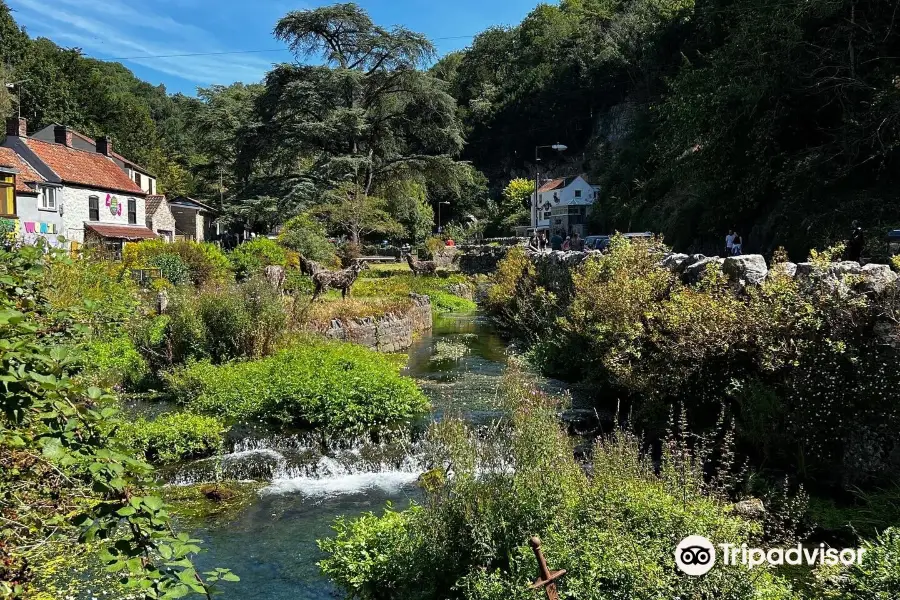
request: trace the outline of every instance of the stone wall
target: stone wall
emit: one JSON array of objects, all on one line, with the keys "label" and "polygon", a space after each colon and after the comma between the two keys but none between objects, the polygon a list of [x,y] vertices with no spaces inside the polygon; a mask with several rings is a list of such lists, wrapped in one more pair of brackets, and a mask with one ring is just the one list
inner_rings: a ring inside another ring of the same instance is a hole
[{"label": "stone wall", "polygon": [[509,246],[465,246],[459,248],[459,253],[458,265],[461,272],[468,275],[487,274],[494,272],[497,268],[498,263],[505,257],[509,249]]},{"label": "stone wall", "polygon": [[403,314],[389,314],[378,317],[367,317],[350,319],[343,321],[334,319],[329,326],[316,330],[327,338],[356,343],[383,352],[397,352],[408,348],[412,345],[415,334],[432,330],[432,314],[430,297],[411,293],[413,306]]}]

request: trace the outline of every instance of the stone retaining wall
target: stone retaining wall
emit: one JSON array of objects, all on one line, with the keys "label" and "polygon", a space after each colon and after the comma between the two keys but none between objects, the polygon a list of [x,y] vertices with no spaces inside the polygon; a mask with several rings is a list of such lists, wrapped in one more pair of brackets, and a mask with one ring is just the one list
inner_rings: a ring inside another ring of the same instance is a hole
[{"label": "stone retaining wall", "polygon": [[499,262],[505,257],[509,249],[509,246],[467,246],[462,248],[458,260],[459,270],[463,273],[468,275],[489,274],[495,271]]},{"label": "stone retaining wall", "polygon": [[329,326],[316,330],[327,338],[356,343],[381,352],[397,352],[407,349],[412,345],[415,334],[432,330],[432,313],[430,297],[421,295],[410,294],[414,306],[403,314],[389,314],[378,317],[367,317],[350,319],[345,321],[334,319]]}]

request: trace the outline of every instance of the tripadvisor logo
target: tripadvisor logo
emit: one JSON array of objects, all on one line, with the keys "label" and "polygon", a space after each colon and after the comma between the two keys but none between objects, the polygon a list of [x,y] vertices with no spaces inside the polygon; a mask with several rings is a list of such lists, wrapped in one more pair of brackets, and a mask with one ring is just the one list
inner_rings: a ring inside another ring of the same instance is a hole
[{"label": "tripadvisor logo", "polygon": [[[766,564],[770,566],[787,565],[840,565],[848,566],[861,564],[865,549],[842,549],[828,548],[823,544],[806,548],[802,544],[789,548],[776,548],[765,550],[758,548],[751,548],[746,544],[739,545],[723,543],[718,545],[723,565],[743,565],[750,569]],[[681,571],[692,576],[700,576],[709,572],[716,563],[717,555],[716,547],[704,536],[688,536],[679,543],[675,550],[675,563]]]}]

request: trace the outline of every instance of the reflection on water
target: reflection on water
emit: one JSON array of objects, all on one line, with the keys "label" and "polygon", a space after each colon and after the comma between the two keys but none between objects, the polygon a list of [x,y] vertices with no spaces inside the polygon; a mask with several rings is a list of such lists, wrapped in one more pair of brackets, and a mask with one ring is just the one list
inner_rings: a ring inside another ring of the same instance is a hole
[{"label": "reflection on water", "polygon": [[[226,566],[241,576],[241,582],[223,587],[227,599],[323,599],[336,597],[333,587],[314,564],[323,557],[314,540],[330,535],[332,522],[339,516],[353,517],[367,511],[380,512],[388,500],[401,509],[420,494],[414,482],[424,469],[421,448],[408,437],[374,442],[367,440],[342,440],[325,442],[313,435],[251,435],[237,441],[228,455],[179,466],[166,473],[169,482],[179,484],[208,481],[218,475],[225,478],[269,481],[256,502],[230,523],[210,522],[198,534],[208,550],[199,561],[201,567]],[[497,416],[497,389],[507,364],[506,345],[478,314],[449,314],[435,317],[432,334],[421,337],[410,349],[406,374],[415,378],[434,406],[434,419],[451,411],[479,424]],[[562,391],[561,383],[543,382],[547,391]]]}]

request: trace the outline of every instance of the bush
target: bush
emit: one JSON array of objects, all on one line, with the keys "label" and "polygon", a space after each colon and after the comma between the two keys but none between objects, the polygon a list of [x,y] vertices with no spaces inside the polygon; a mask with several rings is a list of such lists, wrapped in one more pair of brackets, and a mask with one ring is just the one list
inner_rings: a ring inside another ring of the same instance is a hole
[{"label": "bush", "polygon": [[88,343],[83,356],[83,377],[92,385],[106,388],[127,386],[132,389],[138,388],[150,374],[148,363],[140,353],[129,336],[121,335],[93,339]]},{"label": "bush", "polygon": [[900,529],[888,528],[873,541],[864,544],[865,552],[861,564],[850,567],[820,567],[816,573],[817,584],[816,597],[840,600],[893,600],[900,595]]},{"label": "bush", "polygon": [[180,256],[173,254],[161,254],[151,259],[148,263],[149,266],[159,268],[161,276],[173,285],[177,286],[191,282],[191,274],[189,269]]},{"label": "bush", "polygon": [[325,228],[319,221],[305,213],[292,218],[285,223],[277,241],[283,246],[302,255],[306,258],[324,264],[336,264],[337,258],[334,245],[327,240]]},{"label": "bush", "polygon": [[254,275],[259,275],[266,266],[275,265],[285,266],[287,262],[287,254],[284,248],[274,241],[264,237],[257,237],[236,247],[229,256],[231,263],[236,274],[239,279],[246,279]]},{"label": "bush", "polygon": [[218,451],[222,445],[226,428],[223,422],[215,417],[179,412],[165,414],[153,420],[139,419],[122,423],[118,433],[118,438],[139,456],[151,463],[164,464],[208,456]]},{"label": "bush", "polygon": [[384,356],[359,346],[310,338],[270,357],[259,360],[214,366],[208,363],[193,363],[168,376],[169,385],[178,400],[192,411],[215,415],[233,421],[264,420],[296,425],[311,425],[331,430],[360,431],[381,425],[390,425],[406,422],[427,410],[428,402],[413,380],[399,375],[397,368]]},{"label": "bush", "polygon": [[389,509],[382,516],[366,515],[354,520],[338,519],[334,538],[319,541],[327,556],[319,565],[349,597],[364,599],[410,598],[423,599],[464,598],[487,600],[529,599],[536,566],[528,538],[539,534],[550,568],[569,570],[560,583],[561,597],[585,599],[681,598],[776,599],[796,598],[790,587],[764,570],[750,571],[744,567],[719,565],[703,578],[684,577],[674,565],[673,549],[686,535],[706,535],[717,542],[751,543],[761,536],[760,525],[731,516],[730,506],[708,491],[702,472],[684,446],[664,452],[659,470],[641,450],[641,440],[624,431],[596,444],[590,478],[574,458],[572,442],[556,417],[558,403],[533,389],[520,373],[512,373],[506,382],[504,404],[513,412],[488,432],[472,430],[463,421],[449,420],[434,424],[429,431],[427,461],[435,467],[419,479],[424,493],[424,504],[399,513]]},{"label": "bush", "polygon": [[210,243],[202,243],[186,240],[180,240],[173,243],[167,243],[161,240],[147,240],[137,243],[128,243],[123,250],[123,262],[127,268],[140,268],[155,266],[153,262],[161,256],[177,256],[189,271],[190,279],[194,284],[202,286],[209,283],[229,281],[232,277],[231,266],[227,258],[218,247]]},{"label": "bush", "polygon": [[722,398],[729,398],[746,452],[798,471],[802,477],[842,484],[889,479],[896,468],[887,458],[894,448],[890,432],[900,426],[900,406],[888,392],[900,386],[900,371],[893,367],[900,356],[884,337],[897,336],[898,296],[890,293],[874,297],[855,292],[855,278],[825,276],[827,263],[840,249],[830,249],[810,257],[823,274],[806,279],[789,277],[775,271],[761,285],[737,288],[713,267],[698,285],[687,285],[660,263],[665,249],[654,243],[630,242],[615,236],[606,254],[592,256],[577,267],[534,265],[520,249],[512,249],[495,274],[485,307],[505,330],[529,343],[537,363],[545,370],[560,369],[552,357],[577,347],[581,373],[628,396],[638,423],[652,435],[662,432],[670,405],[683,403],[698,428],[710,426]]},{"label": "bush", "polygon": [[181,364],[191,359],[208,359],[217,364],[238,358],[256,358],[270,354],[285,331],[287,315],[281,295],[263,278],[257,277],[239,284],[224,285],[197,290],[181,290],[170,298],[169,310],[164,323],[155,321],[156,333],[145,332],[142,337],[146,342],[145,351],[157,357],[166,357],[168,365]]}]

